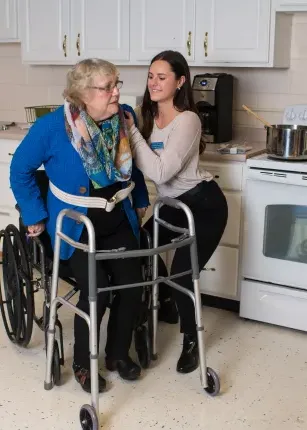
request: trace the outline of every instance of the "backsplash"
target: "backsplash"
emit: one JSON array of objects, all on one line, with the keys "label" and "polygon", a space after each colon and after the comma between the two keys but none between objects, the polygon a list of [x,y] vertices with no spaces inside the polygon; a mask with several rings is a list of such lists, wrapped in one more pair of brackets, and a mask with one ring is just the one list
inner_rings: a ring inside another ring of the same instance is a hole
[{"label": "backsplash", "polygon": [[[261,123],[251,116],[246,114],[241,106],[245,104],[254,109],[270,123],[280,123],[284,107],[289,104],[307,103],[307,12],[293,15],[293,28],[291,58],[291,65],[289,69],[230,68],[191,68],[192,77],[197,74],[215,71],[221,71],[233,74],[235,78],[234,105],[234,127],[237,135],[255,140],[263,140],[265,134]],[[20,44],[0,44],[0,120],[21,122],[25,122],[25,106],[45,104],[61,104],[63,91],[65,83],[65,76],[69,66],[29,66],[21,64]],[[139,66],[119,67],[121,79],[125,82],[121,94],[131,94],[142,95],[146,84],[147,67]]]}]

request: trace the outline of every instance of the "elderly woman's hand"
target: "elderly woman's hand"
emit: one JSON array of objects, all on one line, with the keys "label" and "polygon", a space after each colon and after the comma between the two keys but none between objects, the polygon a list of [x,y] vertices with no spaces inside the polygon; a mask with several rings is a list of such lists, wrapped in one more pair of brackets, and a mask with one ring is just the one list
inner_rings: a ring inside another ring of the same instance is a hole
[{"label": "elderly woman's hand", "polygon": [[43,223],[36,223],[38,224],[28,226],[28,236],[31,237],[35,237],[40,235],[45,229],[45,224]]},{"label": "elderly woman's hand", "polygon": [[128,111],[124,111],[124,116],[125,114],[126,123],[129,130],[135,123],[134,122],[134,120],[133,115],[129,112]]},{"label": "elderly woman's hand", "polygon": [[142,225],[142,220],[144,217],[146,213],[147,209],[147,207],[143,207],[145,208],[136,208],[137,216],[138,214],[139,224]]}]

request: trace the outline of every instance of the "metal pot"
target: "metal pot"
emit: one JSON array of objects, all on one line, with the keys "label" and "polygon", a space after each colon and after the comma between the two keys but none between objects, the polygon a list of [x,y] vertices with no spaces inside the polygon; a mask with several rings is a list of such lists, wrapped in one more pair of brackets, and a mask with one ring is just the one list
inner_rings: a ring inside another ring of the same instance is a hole
[{"label": "metal pot", "polygon": [[307,160],[307,126],[295,125],[289,125],[281,124],[279,125],[273,125],[270,127],[266,127],[267,131],[266,149],[269,157],[278,159],[289,160]]}]

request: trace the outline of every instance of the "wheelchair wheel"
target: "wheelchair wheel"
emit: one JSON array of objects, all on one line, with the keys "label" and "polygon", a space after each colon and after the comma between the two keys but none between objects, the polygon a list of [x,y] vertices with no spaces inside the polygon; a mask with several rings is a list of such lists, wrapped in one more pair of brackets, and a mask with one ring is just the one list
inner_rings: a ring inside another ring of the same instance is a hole
[{"label": "wheelchair wheel", "polygon": [[21,237],[19,230],[13,225],[8,225],[5,230],[9,235],[13,247],[15,259],[17,265],[20,289],[21,307],[21,331],[18,344],[25,347],[30,341],[32,334],[34,315],[34,295],[32,281],[32,273],[29,262],[29,257],[25,245],[25,241]]},{"label": "wheelchair wheel", "polygon": [[80,421],[82,429],[83,430],[98,430],[99,428],[99,424],[97,415],[95,409],[91,406],[86,404],[81,407],[80,412]]},{"label": "wheelchair wheel", "polygon": [[6,332],[10,340],[15,343],[19,343],[22,330],[21,305],[21,295],[20,280],[18,274],[18,269],[14,251],[10,236],[7,231],[4,230],[0,233],[3,238],[2,260],[3,270],[3,279],[0,291],[0,304],[3,321]]},{"label": "wheelchair wheel", "polygon": [[52,365],[52,375],[53,387],[54,385],[58,386],[61,385],[61,371],[60,356],[58,343],[59,342],[55,341],[54,346],[53,358]]},{"label": "wheelchair wheel", "polygon": [[148,330],[146,326],[144,325],[138,327],[135,331],[135,346],[139,361],[140,364],[143,369],[147,369],[149,367],[151,359],[151,342]]}]

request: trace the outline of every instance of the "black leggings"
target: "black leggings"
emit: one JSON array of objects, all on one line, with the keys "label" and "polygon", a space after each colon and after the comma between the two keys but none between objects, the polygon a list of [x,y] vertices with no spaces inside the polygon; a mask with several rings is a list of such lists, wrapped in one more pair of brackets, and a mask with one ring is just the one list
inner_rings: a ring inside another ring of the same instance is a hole
[{"label": "black leggings", "polygon": [[[217,247],[224,231],[227,222],[228,214],[227,202],[224,195],[215,181],[206,182],[204,181],[194,188],[178,197],[176,197],[189,206],[194,216],[197,243],[198,257],[200,270],[203,269]],[[181,332],[195,335],[196,331],[195,312],[192,300],[186,295],[164,284],[160,284],[159,293],[159,298],[160,302],[173,295],[176,301],[180,317],[181,327]],[[191,269],[190,258],[190,248],[187,246],[176,250],[172,264],[171,270],[171,274],[174,274]],[[187,221],[184,212],[164,205],[160,210],[160,217],[170,223],[182,227],[187,227]],[[159,225],[159,245],[163,245],[167,243],[176,236],[176,234]],[[184,287],[193,290],[193,285],[191,275],[187,275],[177,279],[177,282]],[[163,276],[167,276],[167,270],[162,259],[159,257],[159,275]],[[143,227],[153,234],[153,218],[151,217]]]},{"label": "black leggings", "polygon": [[[106,348],[106,355],[112,359],[126,359],[128,355],[135,323],[142,297],[142,290],[140,287],[117,291],[111,306],[108,327],[108,332]],[[110,277],[113,286],[119,285],[142,282],[141,261],[137,258],[131,259],[120,259],[97,262],[97,286],[100,288],[108,286]],[[138,242],[126,217],[113,233],[106,236],[96,235],[96,249],[111,249],[124,247],[128,250],[133,250],[139,248]],[[88,254],[80,250],[76,249],[69,261],[80,292],[79,301],[76,307],[89,314],[88,287]],[[76,314],[74,326],[75,335],[74,360],[76,364],[88,369],[90,365],[89,354],[89,331],[86,322]],[[98,294],[97,307],[98,338],[102,319],[109,301],[110,295],[102,292]],[[87,232],[85,227],[79,241],[87,243]]]}]

